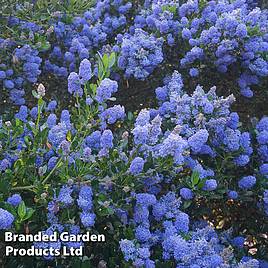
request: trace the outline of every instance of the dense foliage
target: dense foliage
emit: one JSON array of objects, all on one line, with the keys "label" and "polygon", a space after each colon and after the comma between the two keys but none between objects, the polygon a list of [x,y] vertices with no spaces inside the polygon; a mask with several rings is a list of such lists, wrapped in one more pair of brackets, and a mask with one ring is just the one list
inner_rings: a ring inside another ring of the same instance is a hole
[{"label": "dense foliage", "polygon": [[[143,1],[105,0],[92,3],[75,1],[54,5],[48,1],[47,6],[40,2],[17,5],[9,15],[1,18],[3,30],[0,37],[0,81],[2,98],[12,109],[2,114],[0,120],[0,230],[21,233],[35,233],[42,230],[45,234],[68,232],[75,235],[89,231],[95,234],[105,234],[106,241],[102,243],[84,243],[77,241],[35,242],[34,246],[39,249],[78,248],[83,245],[85,257],[58,258],[50,254],[40,257],[6,257],[3,264],[8,267],[147,267],[199,268],[204,267],[267,267],[268,206],[268,117],[265,113],[258,119],[251,115],[244,120],[234,108],[237,99],[250,98],[254,104],[254,92],[265,91],[268,73],[268,21],[266,9],[258,7],[259,3],[240,0],[232,1]],[[149,84],[154,92],[151,96],[154,104],[142,109],[135,103],[135,113],[128,111],[116,97],[121,94],[132,95],[130,83],[138,88],[139,80]],[[69,95],[66,102],[50,99],[51,95],[62,94]],[[53,13],[44,15],[50,7]],[[32,243],[25,243],[24,247],[30,247]]]}]

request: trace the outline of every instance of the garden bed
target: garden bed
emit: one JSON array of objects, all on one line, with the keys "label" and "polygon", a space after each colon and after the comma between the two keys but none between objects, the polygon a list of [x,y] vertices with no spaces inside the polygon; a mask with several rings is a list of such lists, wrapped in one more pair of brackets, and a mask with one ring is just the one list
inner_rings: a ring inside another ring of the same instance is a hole
[{"label": "garden bed", "polygon": [[[6,267],[96,267],[100,268],[127,267],[163,268],[167,267],[188,268],[265,268],[268,264],[268,90],[268,14],[265,1],[196,1],[147,1],[108,0],[92,2],[83,0],[61,1],[15,2],[14,9],[3,3],[2,9],[0,43],[0,240],[1,266]],[[21,241],[8,241],[7,232],[14,237],[21,235]],[[33,241],[22,241],[26,235],[42,237]],[[68,242],[64,237],[74,238]]]}]

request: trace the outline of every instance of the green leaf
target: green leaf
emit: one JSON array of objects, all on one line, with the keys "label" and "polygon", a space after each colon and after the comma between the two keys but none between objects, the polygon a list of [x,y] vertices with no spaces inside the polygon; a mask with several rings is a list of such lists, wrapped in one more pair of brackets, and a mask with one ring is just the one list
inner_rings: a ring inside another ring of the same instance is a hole
[{"label": "green leaf", "polygon": [[111,68],[115,63],[116,59],[116,55],[113,51],[109,57],[109,68]]},{"label": "green leaf", "polygon": [[101,79],[103,75],[104,71],[104,65],[102,57],[100,53],[98,52],[97,56],[98,54],[98,78]]},{"label": "green leaf", "polygon": [[131,121],[133,120],[133,113],[132,112],[128,112],[128,120]]},{"label": "green leaf", "polygon": [[32,217],[32,216],[35,211],[34,209],[30,208],[28,208],[25,216],[23,219],[24,220],[26,220]]},{"label": "green leaf", "polygon": [[40,48],[40,50],[45,51],[49,49],[51,45],[50,44],[49,42],[43,42]]},{"label": "green leaf", "polygon": [[39,98],[39,97],[36,91],[34,90],[32,90],[32,94],[34,97],[35,98]]},{"label": "green leaf", "polygon": [[107,201],[107,199],[106,195],[102,194],[99,194],[98,197],[98,201],[100,201],[104,202],[106,199]]},{"label": "green leaf", "polygon": [[108,206],[107,211],[109,215],[113,215],[114,213],[114,209],[113,209],[109,207]]},{"label": "green leaf", "polygon": [[25,218],[24,217],[26,216],[27,211],[24,201],[23,201],[19,204],[18,209],[18,215],[21,220]]},{"label": "green leaf", "polygon": [[97,85],[95,84],[90,84],[90,88],[92,93],[93,93],[94,97],[96,95]]},{"label": "green leaf", "polygon": [[198,189],[202,189],[204,187],[206,180],[207,179],[204,179],[200,181],[197,186],[198,186]]},{"label": "green leaf", "polygon": [[24,166],[23,160],[22,159],[18,159],[14,164],[14,168],[18,168]]},{"label": "green leaf", "polygon": [[198,183],[200,178],[199,177],[199,172],[197,171],[193,171],[192,175],[191,176],[191,181],[192,187],[196,186]]},{"label": "green leaf", "polygon": [[66,137],[67,141],[71,142],[72,136],[71,131],[69,130]]},{"label": "green leaf", "polygon": [[30,137],[29,136],[25,136],[24,139],[25,142],[28,146],[30,143]]},{"label": "green leaf", "polygon": [[105,70],[107,70],[109,66],[109,58],[107,54],[104,54],[102,60],[104,67]]},{"label": "green leaf", "polygon": [[5,179],[1,178],[0,183],[0,192],[5,193],[7,193],[10,189],[10,183]]},{"label": "green leaf", "polygon": [[183,208],[186,209],[189,207],[190,207],[190,206],[192,203],[192,201],[190,200],[186,201],[183,203]]}]

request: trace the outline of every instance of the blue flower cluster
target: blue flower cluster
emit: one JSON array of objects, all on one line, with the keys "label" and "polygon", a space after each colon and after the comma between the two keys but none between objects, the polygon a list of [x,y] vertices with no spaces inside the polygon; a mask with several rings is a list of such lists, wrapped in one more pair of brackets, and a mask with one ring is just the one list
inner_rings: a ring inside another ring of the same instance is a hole
[{"label": "blue flower cluster", "polygon": [[72,186],[66,185],[62,186],[57,196],[55,195],[52,201],[49,202],[48,207],[48,222],[52,225],[61,223],[61,214],[65,211],[77,204],[78,209],[82,210],[80,214],[80,219],[82,226],[86,227],[90,227],[94,226],[95,222],[95,215],[93,212],[93,193],[91,187],[87,186],[83,186],[77,189],[75,185]]},{"label": "blue flower cluster", "polygon": [[268,117],[264,117],[257,123],[256,127],[257,135],[258,148],[258,153],[261,160],[264,163],[268,162]]},{"label": "blue flower cluster", "polygon": [[[259,261],[250,259],[243,260],[239,263],[235,260],[231,249],[225,246],[223,242],[213,228],[208,225],[190,230],[189,216],[180,210],[181,201],[172,191],[158,199],[154,195],[145,193],[135,194],[136,204],[134,211],[134,217],[132,221],[135,231],[135,237],[133,240],[125,239],[120,240],[120,248],[126,261],[132,264],[136,267],[157,267],[156,262],[151,259],[153,255],[158,254],[157,266],[168,262],[170,265],[174,264],[178,267],[261,267]],[[232,242],[235,246],[241,246],[244,242],[244,238],[236,237]]]},{"label": "blue flower cluster", "polygon": [[[203,73],[208,73],[210,68],[221,74],[236,71],[237,84],[240,88],[241,94],[247,97],[252,97],[253,92],[251,87],[259,83],[260,79],[267,76],[268,72],[268,64],[266,59],[263,55],[267,52],[267,20],[265,12],[258,8],[254,8],[245,1],[228,1],[217,3],[214,1],[208,1],[204,4],[194,1],[187,1],[180,6],[176,1],[161,1],[159,4],[154,1],[146,1],[145,5],[137,13],[134,19],[134,25],[130,27],[131,32],[142,29],[147,32],[156,36],[160,33],[167,45],[173,49],[171,53],[167,48],[167,54],[177,53],[181,68],[189,70],[190,77],[196,77]],[[168,56],[164,57],[163,64],[170,64],[170,60]],[[126,66],[126,59],[119,62],[119,66],[121,65]],[[127,77],[128,75],[135,72],[134,65],[130,73],[126,72]],[[144,79],[143,75],[133,75],[139,79]],[[139,41],[134,42],[134,37],[132,45],[138,45]],[[120,34],[118,38],[121,43],[122,36]],[[178,46],[180,47],[179,52],[176,51]],[[121,53],[122,55],[123,46],[121,46]],[[180,59],[178,55],[183,55]]]},{"label": "blue flower cluster", "polygon": [[79,74],[75,73],[76,72],[71,72],[68,77],[68,92],[72,94],[77,95],[81,97],[83,95],[83,91],[82,86],[83,85],[88,81],[90,80],[92,76],[91,68],[91,64],[88,59],[84,59],[80,64],[79,70]]},{"label": "blue flower cluster", "polygon": [[[265,55],[267,51],[267,20],[265,11],[253,7],[245,1],[241,0],[218,3],[214,1],[208,1],[204,4],[194,1],[187,1],[181,5],[176,1],[146,1],[134,9],[132,2],[124,0],[116,1],[107,0],[99,1],[82,15],[73,18],[71,22],[66,23],[66,17],[62,14],[51,19],[47,30],[34,23],[25,21],[12,16],[8,21],[9,27],[17,27],[22,33],[22,41],[28,44],[16,49],[16,42],[6,39],[0,39],[1,46],[5,49],[9,48],[12,57],[3,59],[0,69],[0,77],[6,89],[10,90],[10,98],[17,104],[23,104],[24,91],[22,86],[26,81],[35,82],[40,73],[40,64],[43,60],[43,70],[64,78],[71,74],[70,80],[76,84],[78,79],[72,72],[77,72],[81,60],[93,58],[97,51],[102,51],[107,47],[119,54],[118,65],[127,78],[133,76],[137,79],[143,80],[161,65],[170,67],[171,63],[177,68],[188,71],[191,77],[197,77],[208,72],[212,69],[220,74],[231,73],[235,75],[234,80],[239,87],[242,95],[252,98],[254,86],[258,84],[262,78],[268,76],[268,65]],[[30,44],[39,45],[34,43],[35,35],[45,34],[51,46],[46,52],[39,55],[37,50],[31,48]],[[17,68],[19,62],[24,64]]]},{"label": "blue flower cluster", "polygon": [[0,209],[0,230],[5,230],[10,229],[13,223],[15,218],[14,217],[11,213],[6,210],[5,210],[1,208]]},{"label": "blue flower cluster", "polygon": [[53,31],[50,35],[57,40],[53,42],[53,47],[48,59],[45,60],[45,70],[51,72],[60,77],[67,77],[69,72],[77,71],[77,67],[80,61],[84,59],[88,59],[92,56],[105,45],[115,38],[116,34],[123,30],[126,27],[128,19],[128,14],[132,8],[132,2],[123,0],[117,1],[106,0],[104,1],[97,1],[95,5],[81,16],[74,17],[71,23],[66,23],[62,14],[57,21],[52,23]]},{"label": "blue flower cluster", "polygon": [[37,50],[33,49],[30,45],[25,45],[20,48],[16,47],[16,43],[9,40],[0,39],[0,49],[6,53],[5,58],[0,65],[0,82],[3,86],[9,93],[9,97],[11,101],[18,105],[21,105],[25,103],[24,97],[25,93],[25,86],[30,83],[36,83],[38,77],[41,73],[40,67],[42,61]]},{"label": "blue flower cluster", "polygon": [[[266,15],[258,8],[253,9],[248,8],[246,1],[240,1],[220,3],[213,1],[208,1],[204,8],[200,7],[196,1],[195,6],[189,1],[181,6],[179,10],[181,17],[181,23],[183,24],[182,39],[188,43],[190,48],[180,62],[182,68],[191,68],[195,67],[195,69],[190,69],[190,76],[198,76],[198,70],[202,70],[206,64],[211,68],[212,63],[220,74],[236,69],[237,81],[239,85],[242,95],[246,97],[252,97],[253,93],[251,86],[257,84],[261,78],[268,75],[268,63],[265,57],[261,56],[266,53],[268,48],[267,37],[267,22]],[[195,17],[191,21],[191,16]]]},{"label": "blue flower cluster", "polygon": [[77,201],[78,206],[82,209],[82,213],[80,214],[80,218],[82,223],[84,227],[91,227],[94,225],[95,221],[95,214],[91,212],[91,211],[93,207],[92,198],[93,194],[91,188],[87,186],[82,186],[79,193],[79,197]]},{"label": "blue flower cluster", "polygon": [[[268,76],[267,49],[267,13],[257,8],[251,9],[244,0],[228,1],[197,1],[149,0],[139,3],[120,0],[97,1],[91,9],[67,23],[65,14],[51,20],[45,36],[52,41],[50,50],[43,54],[36,50],[36,46],[24,45],[17,47],[17,43],[7,39],[0,39],[0,46],[9,55],[0,65],[0,81],[19,106],[11,121],[0,118],[0,169],[2,190],[0,188],[0,230],[17,229],[27,226],[27,221],[37,222],[46,234],[66,231],[72,234],[78,234],[88,230],[113,236],[114,240],[90,249],[94,258],[88,260],[91,266],[102,267],[103,260],[110,254],[109,259],[126,267],[176,267],[180,268],[217,267],[241,268],[246,267],[265,267],[266,263],[246,257],[241,258],[248,242],[246,235],[252,231],[247,228],[238,231],[240,235],[226,239],[226,231],[220,236],[211,226],[199,222],[191,224],[190,213],[197,218],[206,218],[201,206],[214,203],[242,209],[244,205],[259,214],[254,224],[268,215],[268,117],[264,117],[251,126],[244,127],[237,113],[232,111],[231,106],[235,101],[234,95],[221,97],[216,94],[216,86],[206,91],[200,84],[194,90],[186,89],[184,85],[189,73],[194,83],[204,74],[209,75],[209,70],[217,71],[218,75],[233,75],[231,80],[239,86],[243,95],[249,97],[253,94],[253,85],[260,84],[262,78]],[[121,78],[149,79],[162,71],[166,77],[155,89],[157,103],[154,107],[126,113],[124,106],[117,102],[114,96],[124,86]],[[32,92],[38,103],[35,107],[24,105],[23,94],[27,83],[36,83],[40,74],[41,56],[45,70],[68,79],[68,91],[76,101],[71,109],[57,109],[57,102],[53,100],[46,104],[45,87],[41,84]],[[32,43],[43,28],[11,17],[9,23],[28,33]],[[82,242],[64,242],[59,240],[52,243],[35,243],[38,248],[76,248],[83,246]],[[109,247],[109,251],[99,252],[103,247]],[[98,62],[93,61],[98,51]],[[32,210],[25,207],[30,202]],[[117,254],[119,246],[123,255]],[[119,68],[112,68],[116,61]],[[47,212],[47,220],[41,217]],[[53,260],[53,256],[47,256],[47,260]],[[200,211],[194,211],[196,204]]]},{"label": "blue flower cluster", "polygon": [[178,35],[181,29],[179,18],[177,11],[179,7],[179,3],[176,1],[158,1],[160,2],[152,1],[147,1],[143,9],[141,9],[139,14],[137,14],[134,20],[134,28],[140,28],[145,29],[151,32],[159,32],[163,36],[164,36],[169,46],[173,46],[178,39]]},{"label": "blue flower cluster", "polygon": [[[124,71],[127,78],[133,76],[138,79],[143,80],[151,74],[156,67],[163,61],[163,55],[162,48],[163,40],[160,38],[156,38],[148,33],[141,29],[137,28],[132,36],[131,34],[119,35],[117,37],[118,43],[121,44],[121,48],[118,59],[118,67]],[[117,47],[114,48],[116,51]]]},{"label": "blue flower cluster", "polygon": [[22,201],[22,199],[20,195],[21,194],[14,194],[8,198],[6,202],[11,205],[15,207],[19,205]]},{"label": "blue flower cluster", "polygon": [[[47,205],[47,219],[49,226],[45,233],[67,231],[71,233],[78,233],[88,228],[98,228],[95,223],[105,210],[111,217],[115,210],[123,225],[131,226],[133,237],[120,236],[120,247],[126,261],[138,267],[155,267],[157,262],[164,263],[171,263],[180,267],[188,267],[193,264],[202,267],[246,267],[250,264],[254,267],[261,267],[257,260],[235,260],[233,254],[225,256],[227,250],[217,234],[211,227],[191,228],[189,215],[180,208],[182,202],[178,195],[185,201],[194,203],[195,197],[219,195],[235,200],[247,194],[248,190],[258,193],[259,189],[268,175],[266,160],[262,160],[259,170],[248,173],[248,169],[243,170],[240,177],[227,170],[228,181],[222,173],[226,165],[233,167],[249,165],[248,161],[238,162],[239,157],[250,158],[255,151],[253,147],[254,136],[242,131],[238,115],[230,111],[230,106],[234,101],[234,97],[217,97],[214,87],[206,93],[199,85],[191,95],[184,93],[182,77],[177,71],[165,79],[163,86],[156,89],[156,95],[160,105],[154,109],[144,109],[139,112],[130,128],[130,132],[123,132],[107,127],[125,118],[124,106],[118,105],[109,107],[106,103],[118,89],[118,83],[106,77],[96,85],[89,87],[91,76],[91,63],[87,60],[83,60],[76,74],[82,94],[75,94],[80,91],[71,90],[84,109],[79,108],[78,118],[82,118],[89,107],[93,109],[85,117],[85,125],[81,124],[84,133],[78,131],[76,120],[68,110],[62,110],[58,119],[55,113],[57,103],[52,101],[30,109],[22,105],[15,117],[22,131],[3,145],[7,149],[1,159],[1,172],[4,176],[17,165],[18,153],[28,152],[28,147],[35,138],[36,130],[45,131],[46,139],[41,141],[41,145],[34,154],[34,168],[42,178],[49,174],[68,171],[68,182],[55,191],[54,197]],[[3,208],[0,212],[1,229],[10,229],[16,218],[7,210]],[[45,248],[49,247],[60,248],[64,245],[75,248],[81,246],[81,242],[66,242],[58,241],[54,243],[37,243],[37,247]],[[123,200],[125,208],[116,202],[114,192],[122,191],[124,197],[130,190],[129,185],[133,185],[133,192]],[[261,132],[266,131],[267,121],[265,117],[256,125],[256,141],[260,141]],[[22,203],[21,195],[15,194],[7,198],[6,203],[16,208]],[[260,205],[267,211],[267,191],[264,190]],[[11,122],[1,123],[1,134],[13,127]],[[93,203],[93,191],[90,184],[97,192],[97,201]],[[135,196],[136,204],[132,212],[131,198]],[[239,239],[234,239],[234,248],[241,244]],[[44,90],[40,85],[39,90],[39,102]],[[74,140],[79,138],[79,144],[73,145]],[[72,220],[65,218],[68,213],[72,216]],[[47,193],[43,193],[41,198],[47,199]],[[258,142],[257,148],[265,144]],[[105,201],[105,196],[111,198]],[[69,86],[74,87],[72,81]]]},{"label": "blue flower cluster", "polygon": [[182,77],[176,70],[172,76],[167,78],[164,86],[156,88],[156,95],[159,101],[159,109],[143,110],[137,115],[135,126],[132,131],[135,143],[140,146],[140,149],[146,157],[151,154],[156,158],[163,158],[172,157],[175,165],[180,166],[198,173],[200,183],[197,187],[191,184],[192,189],[188,191],[189,185],[186,184],[182,191],[183,198],[188,199],[193,198],[192,190],[196,190],[200,188],[205,191],[214,191],[222,187],[222,184],[230,186],[226,193],[231,199],[237,199],[237,192],[233,189],[242,190],[247,190],[252,188],[256,183],[256,178],[245,173],[242,179],[238,178],[236,174],[229,174],[228,183],[222,173],[222,155],[226,159],[224,164],[233,167],[244,167],[249,165],[253,152],[252,137],[249,132],[242,132],[238,114],[230,111],[230,106],[236,100],[231,94],[228,98],[217,97],[215,87],[206,93],[202,87],[198,86],[192,95],[184,94]]},{"label": "blue flower cluster", "polygon": [[[94,226],[96,216],[93,212],[93,193],[91,187],[86,185],[79,187],[75,185],[66,185],[62,186],[57,196],[55,195],[52,201],[49,202],[47,209],[48,210],[47,219],[50,225],[44,232],[46,234],[53,234],[54,232],[61,233],[66,230],[70,234],[76,235],[81,234],[81,230],[80,226],[88,228]],[[84,244],[82,241],[62,241],[59,239],[55,242],[41,242],[35,243],[35,247],[40,248],[46,248],[61,249],[62,246],[66,246],[69,248],[78,248]],[[66,224],[63,219],[63,215],[72,208],[75,206],[76,209],[83,210],[80,214],[80,222],[82,223],[77,222],[77,224],[67,222]],[[45,259],[53,259],[56,257],[48,255],[50,256],[45,256]]]}]

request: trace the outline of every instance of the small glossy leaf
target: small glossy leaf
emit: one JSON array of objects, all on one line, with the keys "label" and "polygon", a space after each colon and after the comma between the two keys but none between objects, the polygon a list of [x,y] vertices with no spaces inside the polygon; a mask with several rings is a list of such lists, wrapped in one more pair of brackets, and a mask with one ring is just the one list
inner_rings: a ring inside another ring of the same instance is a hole
[{"label": "small glossy leaf", "polygon": [[26,216],[27,210],[26,212],[26,207],[24,201],[23,201],[19,204],[18,209],[18,215],[20,219],[22,219]]}]

